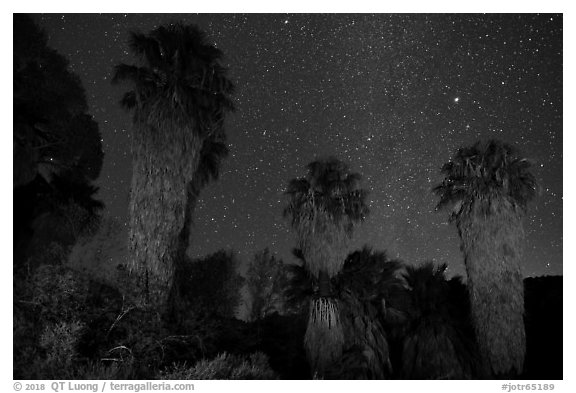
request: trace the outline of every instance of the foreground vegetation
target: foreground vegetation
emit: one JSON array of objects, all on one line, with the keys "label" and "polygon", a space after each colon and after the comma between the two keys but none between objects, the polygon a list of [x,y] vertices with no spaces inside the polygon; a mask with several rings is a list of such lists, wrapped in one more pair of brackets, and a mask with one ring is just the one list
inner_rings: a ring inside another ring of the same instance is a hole
[{"label": "foreground vegetation", "polygon": [[[201,273],[187,282],[190,287],[203,280],[203,299],[187,301],[180,305],[180,319],[157,318],[156,314],[131,303],[128,285],[121,285],[126,275],[125,269],[117,269],[118,284],[105,283],[64,266],[45,265],[37,269],[32,276],[16,277],[14,292],[14,378],[19,379],[211,379],[228,378],[257,379],[261,378],[306,379],[314,377],[304,346],[309,309],[308,305],[315,288],[301,264],[291,265],[281,264],[280,269],[287,283],[274,297],[282,302],[272,302],[274,311],[248,322],[237,319],[223,304],[231,305],[240,298],[238,290],[225,283],[218,285],[229,274],[223,271],[207,283]],[[459,277],[445,279],[444,267],[428,263],[419,267],[407,266],[398,261],[389,260],[384,253],[364,248],[348,255],[342,274],[333,281],[340,300],[340,317],[344,339],[342,357],[326,368],[323,379],[359,379],[376,378],[399,379],[443,379],[480,378],[480,356],[471,321],[466,286]],[[523,372],[515,377],[530,379],[562,379],[562,309],[562,277],[542,277],[525,279],[527,353]]]}]

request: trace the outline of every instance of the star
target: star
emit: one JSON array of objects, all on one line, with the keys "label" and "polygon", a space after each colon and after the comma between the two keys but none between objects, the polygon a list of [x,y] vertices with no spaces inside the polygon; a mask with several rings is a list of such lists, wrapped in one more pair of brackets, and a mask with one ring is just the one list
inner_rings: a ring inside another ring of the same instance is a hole
[{"label": "star", "polygon": [[[222,52],[236,88],[234,99],[237,112],[224,120],[230,153],[222,165],[219,179],[202,190],[194,218],[194,239],[189,252],[196,258],[230,245],[248,262],[256,251],[269,247],[288,263],[293,260],[291,249],[296,245],[288,224],[282,217],[287,181],[305,174],[307,164],[319,156],[332,155],[347,161],[351,168],[362,175],[362,184],[371,194],[370,214],[355,235],[354,249],[367,244],[378,250],[385,250],[412,265],[430,259],[449,264],[452,274],[464,274],[463,258],[459,248],[457,231],[444,214],[433,212],[437,199],[429,190],[441,179],[439,169],[458,149],[481,139],[496,138],[518,146],[524,156],[535,162],[535,173],[545,192],[530,208],[526,232],[531,251],[526,258],[526,271],[535,274],[562,274],[562,110],[562,37],[562,15],[411,15],[377,14],[354,18],[345,14],[193,14],[180,16],[181,22],[202,25],[210,39]],[[34,16],[50,37],[49,45],[68,57],[71,67],[81,79],[105,144],[104,166],[97,183],[108,213],[126,223],[131,175],[132,118],[118,106],[123,88],[110,85],[110,71],[115,64],[136,62],[127,42],[129,29],[147,32],[174,19],[172,15],[152,14],[99,15],[83,14],[45,14]],[[542,103],[532,91],[543,92],[546,102]],[[497,31],[500,40],[485,38]],[[481,61],[489,51],[491,61]]]}]

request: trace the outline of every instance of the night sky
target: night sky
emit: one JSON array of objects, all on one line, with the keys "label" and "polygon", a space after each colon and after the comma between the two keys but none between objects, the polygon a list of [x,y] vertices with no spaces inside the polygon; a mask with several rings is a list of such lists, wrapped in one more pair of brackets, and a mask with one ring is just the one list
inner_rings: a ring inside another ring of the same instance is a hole
[{"label": "night sky", "polygon": [[255,252],[267,247],[289,262],[295,239],[281,213],[288,199],[282,194],[289,179],[305,175],[305,165],[320,155],[333,155],[348,162],[354,171],[362,173],[364,186],[370,190],[371,215],[355,234],[355,245],[368,244],[412,264],[429,260],[448,263],[450,274],[465,273],[456,227],[447,223],[447,212],[434,212],[437,199],[430,191],[442,178],[440,168],[458,148],[482,139],[498,138],[515,146],[534,163],[533,169],[542,191],[530,208],[526,222],[527,240],[524,269],[526,276],[562,274],[562,60],[562,15],[511,15],[268,14],[174,15],[135,14],[103,15],[46,15],[33,16],[49,36],[49,45],[69,58],[71,69],[82,78],[91,112],[99,123],[106,158],[98,184],[109,215],[126,225],[131,166],[130,150],[131,116],[119,108],[118,101],[128,86],[111,86],[112,67],[120,62],[135,63],[127,48],[128,30],[147,32],[172,20],[198,24],[224,53],[230,76],[237,88],[235,99],[237,111],[225,120],[231,155],[224,163],[220,180],[204,190],[195,215],[195,240],[189,252],[196,257],[228,246],[239,252],[246,263]]}]

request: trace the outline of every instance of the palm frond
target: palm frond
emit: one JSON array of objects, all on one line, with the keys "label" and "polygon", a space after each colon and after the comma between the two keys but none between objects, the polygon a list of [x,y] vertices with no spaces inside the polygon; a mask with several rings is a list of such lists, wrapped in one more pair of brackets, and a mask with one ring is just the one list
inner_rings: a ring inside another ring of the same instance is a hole
[{"label": "palm frond", "polygon": [[123,64],[125,63],[121,63],[115,66],[112,79],[112,83],[116,84],[123,81],[129,81],[135,84],[143,83],[141,82],[146,79],[144,76],[149,75],[149,71],[144,68],[133,65]]},{"label": "palm frond", "polygon": [[527,204],[536,196],[536,181],[530,170],[531,165],[529,161],[520,157],[512,146],[495,140],[491,140],[485,143],[478,142],[469,147],[458,149],[452,160],[442,166],[442,172],[445,177],[442,183],[433,188],[433,192],[441,198],[436,206],[438,210],[450,207],[456,206],[451,218],[459,216],[462,212],[477,211],[483,214],[488,214],[498,208],[498,204],[506,203],[525,211]]},{"label": "palm frond", "polygon": [[200,151],[200,157],[197,169],[194,175],[192,183],[193,190],[196,194],[211,181],[218,179],[220,172],[221,163],[229,155],[229,150],[225,142],[211,137],[205,140]]},{"label": "palm frond", "polygon": [[137,105],[137,97],[135,92],[133,91],[129,91],[125,93],[120,101],[120,103],[121,107],[127,110],[131,110],[135,108]]},{"label": "palm frond", "polygon": [[402,266],[401,262],[397,260],[389,259],[385,252],[375,252],[366,245],[362,249],[352,253],[347,257],[341,272],[338,277],[338,284],[341,288],[345,288],[355,294],[358,298],[364,301],[378,302],[382,299],[388,298],[388,295],[394,288],[403,285],[398,275]]},{"label": "palm frond", "polygon": [[[406,325],[406,330],[403,334],[402,357],[402,375],[407,378],[416,379],[454,379],[473,378],[478,362],[474,337],[469,321],[467,297],[457,286],[462,285],[460,280],[448,281],[445,276],[447,264],[435,265],[431,262],[427,262],[419,266],[407,266],[403,276],[407,284],[407,289],[411,302],[408,314],[409,319]],[[461,296],[458,298],[451,297],[457,293]]]},{"label": "palm frond", "polygon": [[145,62],[148,67],[155,68],[160,68],[164,67],[164,61],[159,43],[155,38],[153,34],[149,35],[136,32],[130,32],[129,45],[130,50],[141,58]]}]

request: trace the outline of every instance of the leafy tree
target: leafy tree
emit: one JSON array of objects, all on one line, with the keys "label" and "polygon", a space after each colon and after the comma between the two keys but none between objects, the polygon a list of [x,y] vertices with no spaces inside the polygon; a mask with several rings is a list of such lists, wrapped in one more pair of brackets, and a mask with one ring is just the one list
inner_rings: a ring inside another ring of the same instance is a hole
[{"label": "leafy tree", "polygon": [[221,250],[203,258],[195,260],[189,260],[181,266],[181,270],[175,280],[175,284],[180,292],[180,298],[185,302],[187,311],[194,310],[199,313],[234,318],[238,307],[241,302],[240,290],[244,283],[244,279],[237,271],[239,263],[237,257],[232,251]]},{"label": "leafy tree", "polygon": [[312,162],[307,166],[308,170],[306,177],[291,180],[286,191],[290,199],[284,214],[291,220],[291,224],[296,233],[298,245],[305,261],[305,269],[317,280],[318,288],[310,306],[309,321],[305,339],[305,345],[310,364],[315,373],[321,376],[326,372],[328,366],[341,357],[344,340],[338,302],[334,295],[330,280],[340,272],[344,263],[355,225],[361,222],[369,212],[366,203],[367,190],[359,188],[360,174],[350,172],[349,166],[333,157]]},{"label": "leafy tree", "polygon": [[148,34],[131,33],[130,48],[140,59],[140,65],[118,64],[115,69],[114,82],[127,81],[133,88],[122,97],[121,105],[133,113],[134,134],[132,138],[133,170],[129,208],[129,248],[132,255],[130,267],[137,275],[148,303],[159,305],[167,300],[168,288],[173,276],[175,259],[182,248],[182,238],[186,238],[191,221],[190,216],[186,219],[191,203],[187,201],[193,196],[194,184],[190,185],[198,168],[204,142],[213,136],[221,135],[225,113],[233,109],[230,97],[233,91],[233,85],[227,78],[225,69],[220,63],[223,52],[208,43],[206,35],[193,25],[172,24],[155,29]]},{"label": "leafy tree", "polygon": [[102,167],[103,155],[98,125],[87,112],[85,93],[78,76],[68,70],[68,61],[61,55],[47,46],[47,35],[40,30],[29,16],[22,14],[14,14],[14,62],[13,67],[14,89],[14,132],[13,139],[14,161],[14,188],[31,182],[39,174],[50,180],[48,174],[72,171],[78,176],[82,176],[87,181],[96,180]]},{"label": "leafy tree", "polygon": [[283,302],[282,295],[286,281],[285,271],[283,262],[277,258],[266,248],[260,252],[256,253],[248,268],[246,281],[248,292],[251,298],[250,316],[250,320],[254,321],[263,318],[268,314],[274,311],[280,311],[283,307]]},{"label": "leafy tree", "polygon": [[442,169],[445,179],[433,189],[440,199],[437,209],[450,208],[450,220],[456,223],[460,237],[465,260],[473,321],[486,376],[522,372],[525,354],[524,301],[521,261],[524,237],[522,220],[525,215],[528,202],[536,196],[536,181],[530,170],[531,163],[520,156],[510,145],[490,139],[487,143],[477,143],[472,146],[459,149],[451,161],[445,164]]},{"label": "leafy tree", "polygon": [[30,17],[22,14],[14,14],[13,100],[14,108],[13,146],[14,160],[14,264],[21,268],[27,260],[44,260],[45,249],[57,248],[64,251],[59,255],[64,258],[67,250],[82,233],[97,226],[100,212],[103,205],[93,197],[98,189],[91,184],[98,176],[102,167],[103,157],[101,138],[97,124],[87,112],[85,93],[78,76],[68,70],[68,61],[61,55],[47,46],[47,38]]},{"label": "leafy tree", "polygon": [[[52,174],[51,183],[47,183],[42,177],[38,177],[31,183],[16,190],[15,195],[23,195],[23,200],[14,203],[21,212],[25,210],[24,202],[30,203],[28,215],[33,235],[25,244],[28,261],[28,267],[35,267],[41,263],[63,264],[71,248],[81,236],[87,236],[95,233],[100,223],[101,218],[100,213],[103,208],[103,203],[93,198],[98,189],[81,179],[74,176],[72,172],[67,171],[61,174]],[[61,248],[62,252],[55,261],[51,258],[46,259],[48,246]]]}]

